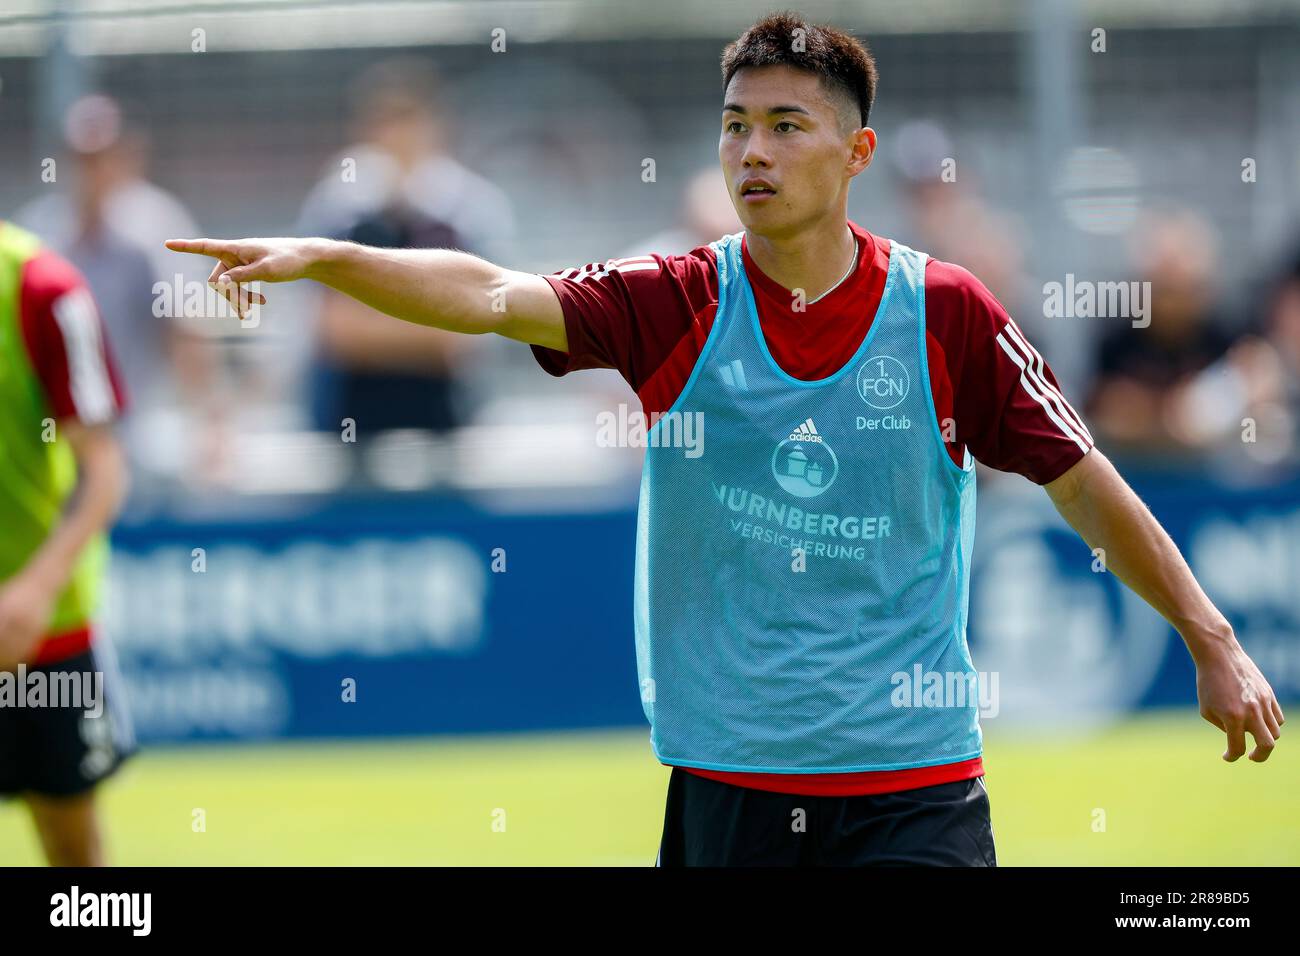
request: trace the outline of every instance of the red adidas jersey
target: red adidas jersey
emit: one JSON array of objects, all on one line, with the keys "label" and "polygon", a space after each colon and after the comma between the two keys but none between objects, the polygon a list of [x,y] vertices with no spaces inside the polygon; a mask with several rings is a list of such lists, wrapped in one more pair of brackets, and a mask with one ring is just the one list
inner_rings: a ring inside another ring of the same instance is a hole
[{"label": "red adidas jersey", "polygon": [[[90,291],[79,271],[62,257],[44,247],[23,264],[18,300],[21,341],[53,418],[60,421],[74,419],[90,426],[116,420],[127,406],[126,391],[109,346],[106,331]],[[89,647],[92,637],[90,626],[69,633],[46,635],[38,645],[32,661],[34,665],[50,664],[79,654]]]},{"label": "red adidas jersey", "polygon": [[[1050,368],[998,301],[979,280],[961,266],[929,258],[925,275],[927,360],[936,413],[952,459],[961,466],[966,449],[981,464],[1044,484],[1060,476],[1091,450],[1093,439],[1078,413],[1067,403]],[[569,352],[531,346],[537,362],[552,376],[592,368],[616,368],[639,396],[646,416],[671,409],[699,358],[719,303],[714,251],[703,245],[684,255],[648,255],[572,268],[545,276],[562,304]],[[760,272],[742,242],[742,250],[764,337],[775,361],[793,377],[812,381],[833,374],[851,359],[867,334],[882,297],[888,267],[889,241],[849,222],[860,246],[857,267],[836,287],[796,312],[794,295]],[[703,776],[753,788],[809,795],[849,795],[890,792],[981,776],[982,758],[950,764],[901,770],[837,774],[741,773],[682,768]]]}]

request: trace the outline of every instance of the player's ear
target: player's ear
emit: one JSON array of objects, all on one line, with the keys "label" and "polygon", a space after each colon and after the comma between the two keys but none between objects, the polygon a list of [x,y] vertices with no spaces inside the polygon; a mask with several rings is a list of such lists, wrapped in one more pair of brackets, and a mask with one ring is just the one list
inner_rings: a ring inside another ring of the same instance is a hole
[{"label": "player's ear", "polygon": [[849,164],[849,176],[855,176],[867,168],[874,157],[877,141],[875,131],[869,127],[860,127],[853,133],[851,146],[852,152]]}]

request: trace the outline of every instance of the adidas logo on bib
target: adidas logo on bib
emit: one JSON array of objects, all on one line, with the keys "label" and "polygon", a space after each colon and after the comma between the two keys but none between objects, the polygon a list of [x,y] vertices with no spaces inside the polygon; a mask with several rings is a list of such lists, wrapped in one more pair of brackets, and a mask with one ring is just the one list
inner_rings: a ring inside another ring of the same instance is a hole
[{"label": "adidas logo on bib", "polygon": [[823,441],[822,437],[818,434],[812,418],[808,418],[793,431],[791,433],[788,440],[795,441],[804,441],[822,443]]}]

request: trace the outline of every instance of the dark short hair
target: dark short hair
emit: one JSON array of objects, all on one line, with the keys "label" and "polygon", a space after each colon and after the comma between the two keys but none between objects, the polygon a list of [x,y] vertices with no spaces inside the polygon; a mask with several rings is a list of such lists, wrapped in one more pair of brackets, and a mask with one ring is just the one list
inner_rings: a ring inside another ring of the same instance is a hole
[{"label": "dark short hair", "polygon": [[[777,65],[787,65],[818,75],[826,88],[843,95],[857,104],[861,126],[866,126],[874,99],[878,76],[875,59],[865,44],[852,36],[833,27],[809,24],[802,15],[788,10],[770,14],[757,22],[723,51],[721,62],[724,92],[735,73],[741,68]],[[795,44],[796,36],[802,41],[798,50]]]}]

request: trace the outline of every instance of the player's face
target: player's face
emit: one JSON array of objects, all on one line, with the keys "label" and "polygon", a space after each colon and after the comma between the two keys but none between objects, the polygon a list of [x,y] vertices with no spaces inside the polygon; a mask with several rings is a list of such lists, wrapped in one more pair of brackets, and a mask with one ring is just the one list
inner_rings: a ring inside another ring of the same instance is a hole
[{"label": "player's face", "polygon": [[[843,217],[849,180],[870,162],[875,133],[862,153],[868,136],[842,132],[836,107],[816,75],[782,65],[740,69],[731,79],[724,98],[719,154],[732,201],[747,232],[773,238],[796,234],[826,218]],[[762,180],[768,188],[755,190],[753,180]]]}]

